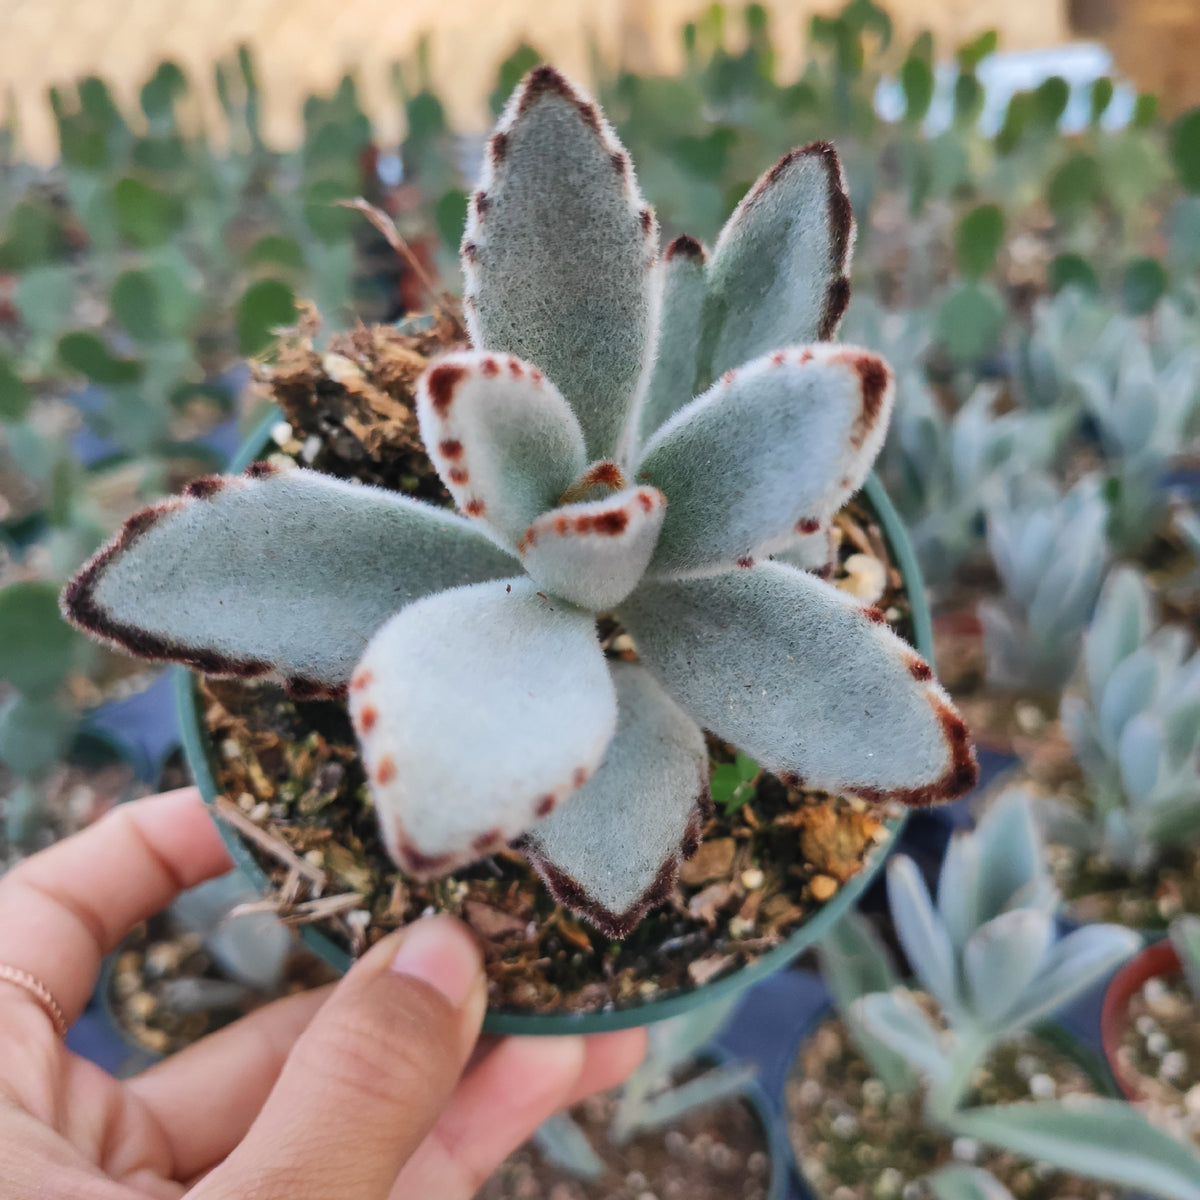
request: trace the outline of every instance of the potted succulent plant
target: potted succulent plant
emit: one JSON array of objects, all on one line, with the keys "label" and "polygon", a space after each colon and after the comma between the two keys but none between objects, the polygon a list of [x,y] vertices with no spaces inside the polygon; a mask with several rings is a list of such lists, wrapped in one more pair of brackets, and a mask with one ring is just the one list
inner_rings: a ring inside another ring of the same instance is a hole
[{"label": "potted succulent plant", "polygon": [[1111,1070],[1128,1099],[1142,1102],[1152,1116],[1179,1134],[1200,1143],[1200,1041],[1197,1037],[1200,1011],[1200,917],[1185,915],[1172,921],[1168,937],[1145,948],[1115,975],[1106,992],[1101,1017],[1102,1042]]},{"label": "potted succulent plant", "polygon": [[[853,222],[836,153],[824,142],[791,152],[765,173],[732,215],[710,256],[693,238],[677,237],[659,258],[656,218],[640,197],[629,159],[594,103],[550,67],[536,68],[516,90],[493,136],[461,249],[471,347],[429,357],[455,340],[454,320],[442,312],[429,333],[363,330],[321,357],[324,383],[303,390],[311,411],[333,383],[384,416],[358,444],[350,481],[316,469],[253,461],[243,474],[194,481],[182,496],[136,514],[63,591],[63,611],[76,625],[137,655],[178,661],[206,675],[283,686],[208,690],[198,705],[207,744],[191,763],[207,793],[234,793],[219,807],[263,862],[274,854],[282,901],[339,921],[335,962],[430,906],[464,913],[486,940],[495,1007],[538,1016],[538,1031],[578,1028],[580,1013],[601,1012],[612,1027],[668,1015],[701,986],[726,990],[780,964],[854,897],[861,860],[887,836],[878,816],[963,795],[977,778],[968,732],[924,659],[889,627],[888,613],[827,581],[843,506],[864,484],[885,432],[894,390],[887,364],[868,351],[830,343],[846,301]],[[891,619],[904,620],[903,592],[886,583],[906,551],[880,492],[868,486],[862,541],[893,561],[883,572]],[[707,793],[714,763],[754,764],[743,790],[712,818]],[[704,836],[691,881],[728,887],[722,902],[663,906]],[[807,847],[825,841],[847,860],[832,874],[815,875]],[[306,435],[299,459],[322,465],[322,436]],[[368,378],[351,356],[361,351],[380,369]],[[362,430],[347,417],[328,442]],[[381,488],[382,462],[399,465]]]},{"label": "potted succulent plant", "polygon": [[[891,916],[919,990],[902,987],[883,944],[865,919],[850,913],[821,944],[824,972],[841,1018],[819,1029],[802,1050],[788,1092],[790,1127],[801,1173],[816,1196],[899,1196],[929,1170],[959,1157],[984,1166],[1029,1198],[1062,1196],[1067,1176],[1116,1183],[1160,1196],[1191,1197],[1200,1189],[1200,1159],[1123,1102],[1091,1095],[1092,1081],[1061,1051],[1067,1044],[1025,1035],[1099,980],[1138,947],[1136,934],[1116,926],[1090,925],[1056,941],[1058,895],[1045,865],[1044,848],[1026,792],[1011,788],[991,806],[974,831],[956,834],[942,867],[934,901],[909,858],[895,856],[887,868]],[[1086,1186],[1075,1178],[1070,1195]]]}]

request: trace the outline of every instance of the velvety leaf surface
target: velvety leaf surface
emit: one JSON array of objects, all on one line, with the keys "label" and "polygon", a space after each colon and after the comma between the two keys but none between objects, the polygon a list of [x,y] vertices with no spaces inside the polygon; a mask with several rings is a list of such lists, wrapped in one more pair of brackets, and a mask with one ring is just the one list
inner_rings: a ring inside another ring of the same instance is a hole
[{"label": "velvety leaf surface", "polygon": [[539,594],[527,578],[464,587],[424,598],[399,612],[373,637],[350,683],[351,713],[360,741],[384,842],[399,867],[417,878],[433,877],[499,849],[553,809],[594,774],[617,726],[616,696],[590,614]]},{"label": "velvety leaf surface", "polygon": [[791,151],[761,176],[730,217],[716,242],[709,268],[702,343],[710,357],[709,379],[777,347],[828,340],[834,335],[849,298],[848,276],[854,229],[849,199],[836,150],[825,141]]},{"label": "velvety leaf surface", "polygon": [[779,564],[770,563],[713,578],[643,583],[621,606],[618,614],[634,639],[643,662],[699,724],[748,753],[766,768],[833,792],[852,791],[871,799],[923,804],[963,794],[973,786],[978,774],[965,726],[927,666],[911,648],[838,589],[810,575]]},{"label": "velvety leaf surface", "polygon": [[1025,991],[1039,971],[1054,936],[1054,920],[1049,914],[1031,909],[1019,908],[997,916],[976,931],[967,942],[963,954],[963,970],[971,1009],[985,1022],[996,1020],[1003,1016]]},{"label": "velvety leaf surface", "polygon": [[580,419],[591,458],[611,456],[617,448],[650,349],[657,291],[651,268],[657,253],[657,225],[639,193],[630,159],[594,102],[549,66],[533,70],[514,93],[488,145],[483,179],[471,202],[462,250],[465,287],[464,305],[471,336],[477,348],[513,352],[543,370],[571,404]]},{"label": "velvety leaf surface", "polygon": [[706,253],[700,242],[684,234],[671,242],[664,252],[662,267],[662,294],[656,358],[639,415],[640,438],[646,439],[677,411],[695,397],[702,311],[706,284]]},{"label": "velvety leaf surface", "polygon": [[915,863],[908,856],[896,856],[888,862],[886,879],[889,906],[901,945],[917,979],[953,1020],[962,1010],[957,960],[948,933],[936,914],[924,881]]},{"label": "velvety leaf surface", "polygon": [[894,394],[891,372],[876,354],[844,346],[815,346],[775,351],[732,372],[674,416],[649,442],[636,472],[638,481],[652,484],[667,494],[669,505],[651,569],[661,572],[686,573],[732,566],[775,543],[785,545],[800,533],[811,532],[836,506],[835,498],[861,486],[886,432]]},{"label": "velvety leaf surface", "polygon": [[527,527],[517,546],[527,573],[542,589],[596,612],[611,608],[625,598],[641,578],[652,555],[663,520],[667,499],[653,487],[623,489],[604,499],[568,505],[547,512]]},{"label": "velvety leaf surface", "polygon": [[681,859],[695,848],[708,788],[708,756],[702,732],[643,668],[618,662],[611,665],[618,706],[618,730],[596,774],[550,816],[533,827],[526,842],[530,856],[554,897],[611,937],[625,937],[650,908],[663,901],[675,881]]},{"label": "velvety leaf surface", "polygon": [[462,584],[512,575],[516,561],[461,517],[382,489],[356,485],[303,469],[279,471],[257,465],[246,476],[199,479],[184,494],[139,512],[79,573],[62,595],[64,613],[84,630],[141,657],[176,660],[213,675],[268,676],[305,690],[308,684],[343,687],[372,634],[396,611],[418,597]]},{"label": "velvety leaf surface", "polygon": [[463,513],[483,519],[513,545],[535,517],[557,504],[563,491],[581,474],[586,463],[582,433],[578,421],[556,388],[534,367],[508,354],[463,351],[443,356],[422,375],[417,388],[417,410],[422,438],[433,464]]}]

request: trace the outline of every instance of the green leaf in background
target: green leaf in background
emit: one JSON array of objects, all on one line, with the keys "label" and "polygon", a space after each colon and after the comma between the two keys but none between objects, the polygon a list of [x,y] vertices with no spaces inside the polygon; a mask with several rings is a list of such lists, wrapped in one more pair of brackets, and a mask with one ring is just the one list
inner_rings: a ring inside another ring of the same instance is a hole
[{"label": "green leaf in background", "polygon": [[28,411],[31,403],[31,396],[29,386],[21,377],[7,357],[0,355],[0,421],[16,421],[22,419]]},{"label": "green leaf in background", "polygon": [[1110,77],[1104,76],[1095,80],[1090,89],[1090,119],[1093,124],[1099,123],[1104,114],[1108,109],[1114,96],[1115,88],[1113,81]]},{"label": "green leaf in background", "polygon": [[187,92],[187,80],[179,66],[169,59],[160,63],[153,76],[142,87],[139,98],[142,111],[151,123],[170,121],[174,115],[174,103]]},{"label": "green leaf in background", "polygon": [[1067,286],[1076,286],[1094,294],[1099,292],[1099,280],[1093,267],[1083,256],[1076,253],[1063,253],[1053,259],[1048,269],[1048,281],[1052,291],[1057,292]]},{"label": "green leaf in background", "polygon": [[1190,192],[1200,192],[1200,106],[1189,110],[1174,121],[1169,130],[1168,141],[1170,157],[1181,186]]},{"label": "green leaf in background", "polygon": [[1147,128],[1154,124],[1158,114],[1158,97],[1151,93],[1140,93],[1136,99],[1131,123],[1132,127],[1142,129]]},{"label": "green leaf in background", "polygon": [[527,72],[543,61],[543,56],[529,44],[521,43],[499,66],[496,89],[489,96],[489,105],[493,114],[499,116],[509,96],[520,80]]},{"label": "green leaf in background", "polygon": [[185,215],[183,208],[178,199],[133,177],[125,177],[118,181],[113,192],[113,205],[117,227],[122,237],[138,246],[147,247],[157,246],[168,240],[181,225]]},{"label": "green leaf in background", "polygon": [[1179,198],[1168,215],[1168,226],[1171,261],[1183,270],[1195,270],[1200,264],[1200,195],[1187,195]]},{"label": "green leaf in background", "polygon": [[955,242],[956,256],[960,273],[970,279],[978,279],[989,273],[993,268],[1004,238],[1005,224],[1003,212],[999,206],[994,204],[985,204],[974,208],[962,218],[956,231]]},{"label": "green leaf in background", "polygon": [[998,152],[1002,154],[1011,153],[1019,144],[1033,116],[1034,106],[1032,95],[1027,92],[1016,92],[1010,99],[1001,128],[996,135],[995,141]]},{"label": "green leaf in background", "polygon": [[1048,180],[1046,196],[1048,204],[1058,220],[1069,224],[1083,216],[1096,200],[1100,193],[1102,179],[1100,165],[1091,154],[1077,153],[1066,159]]},{"label": "green leaf in background", "polygon": [[0,676],[20,692],[32,696],[44,696],[53,692],[66,677],[72,668],[76,646],[76,634],[65,622],[58,609],[58,590],[54,585],[42,582],[19,582],[0,589]]},{"label": "green leaf in background", "polygon": [[96,334],[80,331],[65,334],[58,342],[58,356],[63,364],[84,375],[95,384],[110,385],[133,383],[141,377],[143,368],[138,361],[114,356],[102,340]]},{"label": "green leaf in background", "polygon": [[1040,84],[1033,92],[1034,115],[1039,124],[1049,129],[1057,128],[1070,99],[1070,89],[1067,81],[1060,76],[1051,76]]},{"label": "green leaf in background", "polygon": [[468,197],[461,189],[450,189],[439,198],[434,209],[434,222],[443,245],[456,252],[463,238],[467,215]]},{"label": "green leaf in background", "polygon": [[196,299],[184,279],[172,264],[164,262],[142,270],[127,270],[116,278],[110,296],[110,305],[113,315],[133,338],[145,344],[159,341],[178,334],[184,329],[194,310]]},{"label": "green leaf in background", "polygon": [[994,288],[976,283],[969,283],[957,289],[946,298],[938,312],[937,327],[939,337],[949,355],[960,362],[968,362],[982,359],[996,348],[1004,324],[1006,313],[1003,301]]},{"label": "green leaf in background", "polygon": [[985,97],[983,86],[975,75],[968,73],[962,73],[955,79],[953,104],[955,122],[961,125],[974,125],[983,108]]},{"label": "green leaf in background", "polygon": [[1169,278],[1165,268],[1159,260],[1148,256],[1132,259],[1126,266],[1121,286],[1122,300],[1127,310],[1134,315],[1141,315],[1151,311],[1165,292],[1169,284]]},{"label": "green leaf in background", "polygon": [[256,242],[246,254],[246,262],[250,265],[259,265],[272,264],[292,270],[304,270],[304,257],[302,248],[294,239],[278,235],[268,235]]},{"label": "green leaf in background", "polygon": [[312,232],[321,240],[327,242],[339,242],[351,237],[356,224],[361,218],[352,210],[339,206],[340,202],[354,197],[357,189],[346,180],[331,178],[321,178],[311,182],[304,188],[304,218]]},{"label": "green leaf in background", "polygon": [[0,270],[21,271],[40,263],[49,262],[62,257],[69,249],[61,216],[53,210],[47,202],[24,200],[16,205],[8,219],[3,240],[0,244]]},{"label": "green leaf in background", "polygon": [[934,89],[934,77],[930,63],[924,58],[911,53],[901,66],[900,80],[905,99],[905,119],[916,124],[925,118],[932,101]]},{"label": "green leaf in background", "polygon": [[241,352],[246,355],[256,355],[266,349],[274,339],[273,328],[295,324],[297,314],[294,293],[286,283],[273,279],[260,279],[249,285],[238,301],[235,317],[235,321]]},{"label": "green leaf in background", "polygon": [[35,779],[45,774],[60,761],[69,747],[77,725],[76,717],[53,700],[29,698],[15,694],[0,709],[0,758],[16,775],[29,779]]},{"label": "green leaf in background", "polygon": [[77,295],[76,279],[72,271],[64,266],[46,266],[34,268],[22,274],[16,288],[15,302],[25,326],[38,337],[53,334],[72,322],[72,311]]},{"label": "green leaf in background", "polygon": [[973,40],[962,45],[959,49],[956,56],[960,71],[973,73],[984,60],[995,52],[998,44],[998,32],[993,29],[982,33]]}]

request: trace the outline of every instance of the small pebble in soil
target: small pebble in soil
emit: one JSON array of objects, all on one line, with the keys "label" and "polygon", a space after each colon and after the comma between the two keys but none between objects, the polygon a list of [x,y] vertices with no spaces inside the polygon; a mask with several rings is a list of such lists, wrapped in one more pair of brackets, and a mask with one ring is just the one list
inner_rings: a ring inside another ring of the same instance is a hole
[{"label": "small pebble in soil", "polygon": [[1183,1082],[1188,1073],[1188,1060],[1185,1054],[1177,1050],[1172,1050],[1163,1055],[1160,1071],[1160,1077],[1173,1083]]},{"label": "small pebble in soil", "polygon": [[954,1158],[960,1162],[971,1164],[977,1161],[979,1154],[979,1144],[975,1139],[964,1137],[958,1137],[953,1140],[951,1151]]},{"label": "small pebble in soil", "polygon": [[1047,1100],[1055,1098],[1057,1091],[1056,1084],[1052,1077],[1044,1073],[1039,1073],[1032,1076],[1029,1081],[1029,1090],[1032,1097],[1039,1100]]},{"label": "small pebble in soil", "polygon": [[1171,1049],[1170,1041],[1164,1033],[1158,1031],[1151,1034],[1146,1038],[1145,1045],[1148,1052],[1156,1057],[1161,1058]]}]

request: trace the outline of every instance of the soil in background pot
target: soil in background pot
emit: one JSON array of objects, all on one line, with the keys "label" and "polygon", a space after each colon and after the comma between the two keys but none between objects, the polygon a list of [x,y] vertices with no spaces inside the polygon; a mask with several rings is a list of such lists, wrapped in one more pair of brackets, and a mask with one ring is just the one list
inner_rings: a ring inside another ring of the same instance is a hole
[{"label": "soil in background pot", "polygon": [[587,1100],[571,1112],[609,1171],[598,1182],[584,1181],[547,1163],[532,1144],[524,1145],[497,1169],[479,1192],[478,1200],[649,1200],[767,1200],[772,1168],[767,1140],[756,1112],[744,1102],[734,1101],[684,1117],[667,1130],[644,1134],[619,1147],[608,1142],[607,1133],[615,1105],[611,1093]]},{"label": "soil in background pot", "polygon": [[[785,1091],[788,1131],[801,1173],[818,1200],[932,1200],[932,1192],[917,1180],[953,1160],[983,1166],[1010,1189],[1015,1200],[1115,1200],[1123,1194],[1114,1188],[1082,1180],[967,1139],[950,1139],[921,1123],[921,1095],[891,1096],[852,1044],[839,1017],[825,1020],[801,1049]],[[1080,1067],[1056,1049],[1028,1035],[1000,1047],[976,1077],[970,1104],[988,1104],[1058,1098],[1095,1090]]]},{"label": "soil in background pot", "polygon": [[[341,701],[295,701],[271,686],[212,680],[202,685],[199,707],[214,750],[222,813],[234,824],[270,878],[268,905],[296,922],[310,921],[354,956],[387,932],[433,909],[465,918],[484,943],[492,1008],[539,1013],[583,1013],[633,1005],[697,987],[751,963],[780,944],[859,872],[870,851],[887,837],[881,812],[858,801],[792,787],[764,772],[751,799],[731,814],[719,806],[705,819],[698,848],[666,901],[623,940],[609,940],[554,903],[516,845],[429,885],[400,876],[380,843],[346,707]],[[424,453],[408,397],[429,356],[461,341],[461,329],[447,316],[423,335],[408,337],[389,327],[363,328],[333,338],[325,355],[311,348],[311,327],[288,340],[263,380],[287,417],[273,432],[278,455],[339,477],[356,478],[444,505],[450,501]],[[835,518],[839,549],[834,581],[866,603],[876,603],[894,629],[911,640],[911,609],[875,513],[858,499]],[[606,654],[636,658],[633,643],[610,619],[599,626]],[[733,747],[710,738],[713,765],[734,760]]]}]

